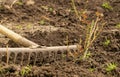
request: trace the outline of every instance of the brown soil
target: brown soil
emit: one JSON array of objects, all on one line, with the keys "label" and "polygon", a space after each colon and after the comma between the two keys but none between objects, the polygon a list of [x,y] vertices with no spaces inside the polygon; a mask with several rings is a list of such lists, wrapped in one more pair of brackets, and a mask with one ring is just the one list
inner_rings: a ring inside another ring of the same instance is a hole
[{"label": "brown soil", "polygon": [[[120,23],[120,0],[107,0],[113,8],[113,10],[105,9],[101,6],[103,2],[106,2],[106,0],[91,0],[87,2],[84,0],[75,0],[75,4],[76,4],[78,10],[87,9],[87,13],[88,17],[87,21],[92,22],[90,21],[95,20],[96,17],[95,12],[99,12],[103,13],[104,16],[99,24],[103,22],[107,22],[106,26],[98,38],[94,43],[89,50],[91,54],[90,57],[83,61],[79,59],[70,59],[66,58],[61,60],[51,61],[45,62],[42,59],[42,63],[38,63],[37,65],[30,67],[31,71],[28,72],[30,73],[25,74],[25,77],[120,77],[120,28],[116,28],[116,25]],[[85,33],[84,28],[86,27],[86,23],[84,22],[80,22],[78,18],[74,12],[71,5],[71,0],[35,0],[35,4],[33,5],[26,5],[25,3],[21,4],[17,3],[13,5],[12,9],[8,9],[4,7],[0,7],[0,21],[2,25],[4,25],[10,29],[31,40],[43,46],[58,46],[67,45],[66,42],[68,36],[69,45],[73,45],[74,44],[79,43],[80,38],[84,40],[85,36],[84,35]],[[20,70],[26,66],[19,65],[20,63],[21,53],[18,57],[17,63],[15,64],[10,65],[6,65],[5,62],[1,62],[0,66],[0,77],[21,77]],[[10,47],[21,47],[20,45],[16,44],[8,38],[5,36],[0,34],[0,47],[6,47],[7,43]],[[105,71],[108,63],[115,63],[117,64],[117,68],[109,72]],[[110,44],[107,45],[107,46],[103,44],[106,40],[106,39],[110,40]],[[11,63],[13,59],[11,57]],[[31,61],[32,65],[34,61]],[[34,58],[34,53],[33,56]],[[2,60],[5,61],[7,60]]]}]

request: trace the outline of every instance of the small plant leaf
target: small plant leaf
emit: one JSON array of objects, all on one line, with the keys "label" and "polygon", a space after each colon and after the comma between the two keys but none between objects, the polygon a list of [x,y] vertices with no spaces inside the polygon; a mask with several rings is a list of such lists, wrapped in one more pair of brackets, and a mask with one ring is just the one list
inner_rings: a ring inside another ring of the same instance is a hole
[{"label": "small plant leaf", "polygon": [[104,2],[102,5],[102,7],[106,9],[113,10],[112,6],[107,2]]},{"label": "small plant leaf", "polygon": [[41,25],[45,25],[45,21],[44,20],[40,20],[39,24]]},{"label": "small plant leaf", "polygon": [[110,40],[107,39],[104,43],[105,46],[108,46],[110,44]]},{"label": "small plant leaf", "polygon": [[116,28],[120,28],[120,23],[116,25]]},{"label": "small plant leaf", "polygon": [[117,64],[113,63],[109,63],[108,65],[107,63],[106,71],[109,72],[116,69],[117,68]]}]

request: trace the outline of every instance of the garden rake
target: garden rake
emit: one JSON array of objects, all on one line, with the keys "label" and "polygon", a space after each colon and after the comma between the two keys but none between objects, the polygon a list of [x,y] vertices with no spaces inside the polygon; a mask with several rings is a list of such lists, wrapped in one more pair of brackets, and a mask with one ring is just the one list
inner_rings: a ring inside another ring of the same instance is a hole
[{"label": "garden rake", "polygon": [[7,48],[9,47],[4,48],[0,48],[0,63],[15,64],[27,65],[29,64],[36,65],[40,65],[44,63],[51,62],[64,59],[66,58],[68,53],[72,53],[80,51],[79,49],[82,47],[79,45],[75,45],[61,46],[45,47],[43,47],[23,37],[9,29],[1,25],[0,26],[0,33],[6,36],[12,40],[16,43],[21,45],[25,47],[19,48]]}]

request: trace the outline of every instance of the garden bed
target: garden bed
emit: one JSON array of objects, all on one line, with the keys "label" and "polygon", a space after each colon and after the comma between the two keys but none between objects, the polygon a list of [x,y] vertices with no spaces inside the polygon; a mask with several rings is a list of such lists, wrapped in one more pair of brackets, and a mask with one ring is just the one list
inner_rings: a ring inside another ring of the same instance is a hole
[{"label": "garden bed", "polygon": [[[0,7],[0,23],[5,26],[19,34],[36,43],[43,46],[61,46],[69,44],[70,45],[78,44],[80,40],[80,37],[84,42],[86,31],[84,30],[88,24],[92,22],[92,20],[96,20],[96,13],[100,13],[104,15],[101,19],[101,22],[99,22],[100,27],[102,23],[102,22],[106,22],[106,27],[105,25],[104,29],[89,49],[90,52],[87,59],[83,61],[83,60],[77,58],[69,59],[65,59],[54,61],[42,63],[38,65],[30,66],[32,65],[24,66],[18,64],[14,64],[8,65],[5,63],[0,63],[0,75],[3,77],[21,77],[21,75],[23,75],[27,77],[34,77],[32,76],[39,77],[120,77],[120,24],[120,0],[87,0],[89,1],[81,0],[75,0],[75,4],[78,11],[81,12],[85,12],[85,14],[81,14],[83,20],[81,21],[80,22],[74,11],[71,0],[35,0],[35,4],[31,5],[27,5],[23,1],[23,3],[19,2],[15,3],[11,9],[6,8],[4,7]],[[18,47],[22,47],[11,40],[5,36],[0,34],[0,47],[2,48],[7,46],[10,47],[14,48]],[[114,70],[108,71],[107,69],[109,68],[109,64],[112,64],[116,66]],[[106,2],[107,2],[109,3],[112,9],[106,8],[102,4]],[[68,43],[65,42],[68,41]]]}]

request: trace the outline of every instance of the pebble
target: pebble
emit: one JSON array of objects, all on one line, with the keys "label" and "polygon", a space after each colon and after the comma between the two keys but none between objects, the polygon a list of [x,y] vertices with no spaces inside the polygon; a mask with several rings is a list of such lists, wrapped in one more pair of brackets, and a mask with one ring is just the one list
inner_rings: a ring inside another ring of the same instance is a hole
[{"label": "pebble", "polygon": [[104,13],[106,11],[101,7],[96,7],[96,10],[101,13]]}]

